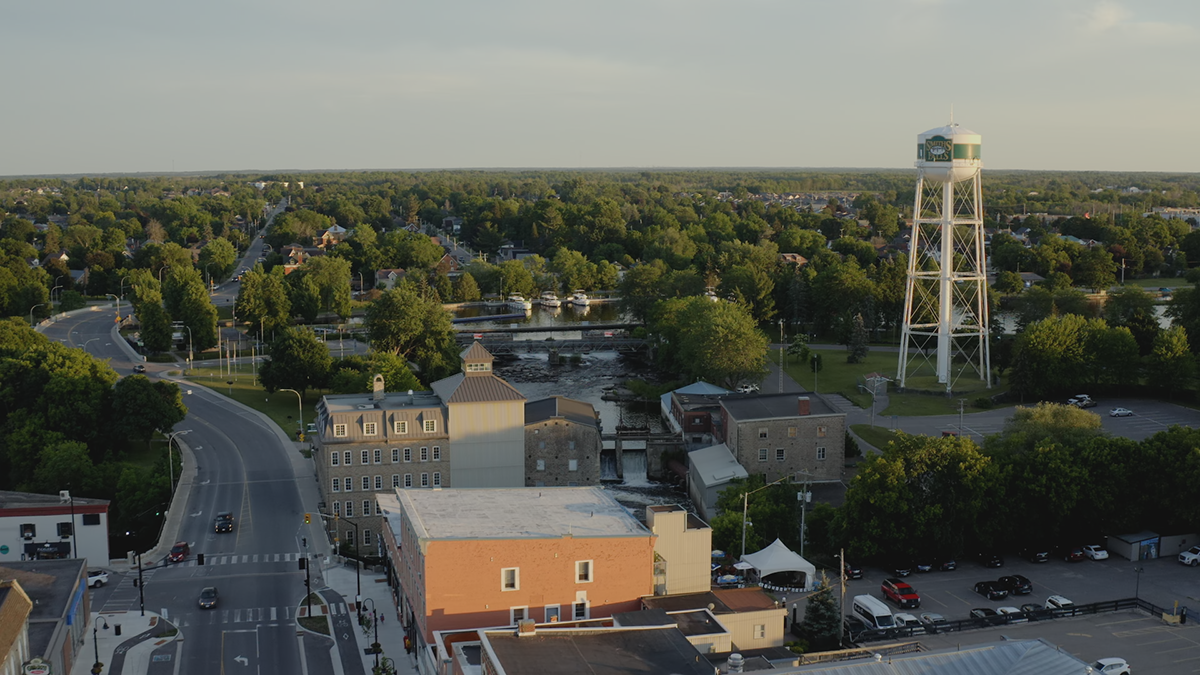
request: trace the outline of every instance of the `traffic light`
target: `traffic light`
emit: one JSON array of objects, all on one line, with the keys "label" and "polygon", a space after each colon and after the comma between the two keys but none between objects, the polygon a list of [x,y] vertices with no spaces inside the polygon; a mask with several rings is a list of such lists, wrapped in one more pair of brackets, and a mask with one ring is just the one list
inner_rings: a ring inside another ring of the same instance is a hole
[{"label": "traffic light", "polygon": [[307,513],[306,512],[304,519],[304,523],[307,525],[311,523],[311,514]]},{"label": "traffic light", "polygon": [[306,570],[306,567],[307,559],[302,557],[298,559],[299,565],[299,570]]},{"label": "traffic light", "polygon": [[200,567],[204,565],[205,554],[201,553],[197,553],[197,563]]}]

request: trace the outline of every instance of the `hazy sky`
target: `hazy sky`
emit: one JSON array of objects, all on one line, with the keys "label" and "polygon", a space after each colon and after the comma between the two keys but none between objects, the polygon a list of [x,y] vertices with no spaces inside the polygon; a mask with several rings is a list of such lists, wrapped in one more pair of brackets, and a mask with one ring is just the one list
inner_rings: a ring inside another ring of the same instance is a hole
[{"label": "hazy sky", "polygon": [[1197,171],[1200,145],[1200,0],[615,0],[580,2],[572,0],[206,0],[200,3],[165,0],[12,0],[0,16],[0,174],[235,170],[517,167],[912,167],[917,133],[954,119],[982,136],[986,168]]}]

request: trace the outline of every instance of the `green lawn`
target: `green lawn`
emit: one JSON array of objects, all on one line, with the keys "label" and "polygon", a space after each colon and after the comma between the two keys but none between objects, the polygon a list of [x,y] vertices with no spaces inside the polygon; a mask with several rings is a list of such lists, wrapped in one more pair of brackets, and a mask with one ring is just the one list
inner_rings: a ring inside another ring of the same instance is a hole
[{"label": "green lawn", "polygon": [[1156,278],[1128,280],[1124,284],[1128,286],[1138,286],[1149,289],[1168,288],[1176,288],[1190,285],[1187,281],[1185,277],[1173,277],[1167,278]]},{"label": "green lawn", "polygon": [[889,442],[898,439],[898,434],[880,426],[872,426],[868,424],[858,424],[850,426],[852,431],[865,442],[881,450],[886,447]]},{"label": "green lawn", "polygon": [[[296,394],[289,391],[279,391],[273,394],[267,393],[255,379],[251,364],[235,364],[232,377],[227,371],[223,376],[217,367],[207,366],[194,367],[187,379],[192,382],[205,385],[218,392],[267,415],[290,437],[294,439],[297,428],[298,401]],[[316,420],[315,406],[322,396],[319,392],[307,391],[304,397],[304,410],[303,414],[305,425]]]}]

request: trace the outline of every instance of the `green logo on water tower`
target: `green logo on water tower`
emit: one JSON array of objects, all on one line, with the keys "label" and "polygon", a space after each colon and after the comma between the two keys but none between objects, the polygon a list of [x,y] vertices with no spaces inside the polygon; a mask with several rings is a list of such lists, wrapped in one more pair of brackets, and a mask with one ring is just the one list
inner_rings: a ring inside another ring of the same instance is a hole
[{"label": "green logo on water tower", "polygon": [[924,160],[932,162],[951,161],[953,153],[953,141],[940,136],[933,136],[925,141],[924,148]]}]

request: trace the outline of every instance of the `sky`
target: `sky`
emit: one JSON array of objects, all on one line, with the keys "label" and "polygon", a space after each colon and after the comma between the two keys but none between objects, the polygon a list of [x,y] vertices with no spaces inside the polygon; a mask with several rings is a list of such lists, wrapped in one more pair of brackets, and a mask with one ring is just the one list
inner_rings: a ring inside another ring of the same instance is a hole
[{"label": "sky", "polygon": [[1192,172],[1200,170],[1199,3],[1195,0],[667,0],[204,0],[56,0],[45,2],[5,2],[0,30],[0,175],[453,168],[913,167],[917,133],[954,121],[982,136],[984,168]]}]

